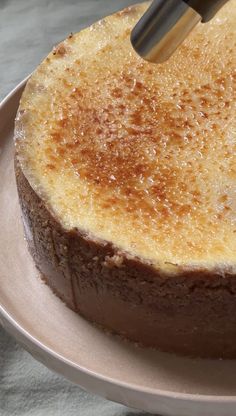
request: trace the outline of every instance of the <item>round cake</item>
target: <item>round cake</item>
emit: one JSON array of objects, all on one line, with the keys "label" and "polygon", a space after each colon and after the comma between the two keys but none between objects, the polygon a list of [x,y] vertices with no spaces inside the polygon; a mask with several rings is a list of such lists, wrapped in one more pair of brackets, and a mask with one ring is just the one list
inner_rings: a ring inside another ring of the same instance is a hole
[{"label": "round cake", "polygon": [[230,0],[211,22],[199,25],[167,62],[157,65],[146,62],[136,55],[130,43],[130,32],[147,7],[147,3],[131,7],[106,18],[80,33],[71,35],[54,49],[30,77],[22,97],[16,120],[15,137],[15,167],[17,184],[26,236],[31,254],[44,280],[69,307],[87,319],[129,340],[165,351],[203,357],[236,357],[236,124],[235,120],[236,42],[236,0]]}]

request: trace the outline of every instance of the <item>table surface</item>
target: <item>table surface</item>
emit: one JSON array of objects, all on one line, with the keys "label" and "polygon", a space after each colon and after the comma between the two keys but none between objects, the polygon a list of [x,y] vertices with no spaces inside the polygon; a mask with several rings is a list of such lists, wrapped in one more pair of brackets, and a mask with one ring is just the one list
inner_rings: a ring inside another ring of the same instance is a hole
[{"label": "table surface", "polygon": [[[51,50],[53,46],[66,37],[69,33],[78,31],[82,28],[87,26],[101,17],[132,3],[132,0],[6,0],[0,0],[0,100],[38,65],[44,56]],[[83,391],[77,386],[72,384],[60,376],[53,373],[36,361],[13,340],[4,330],[0,328],[0,416],[56,416],[60,415],[67,416],[79,415],[84,416],[129,416],[133,415],[140,416],[145,416],[145,413],[132,410],[118,404],[112,403]]]}]

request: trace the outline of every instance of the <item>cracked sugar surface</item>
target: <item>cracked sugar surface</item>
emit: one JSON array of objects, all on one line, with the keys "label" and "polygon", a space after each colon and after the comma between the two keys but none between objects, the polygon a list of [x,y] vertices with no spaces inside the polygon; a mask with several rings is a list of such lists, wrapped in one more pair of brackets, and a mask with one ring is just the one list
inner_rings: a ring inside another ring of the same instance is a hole
[{"label": "cracked sugar surface", "polygon": [[124,12],[109,17],[78,34],[71,36],[54,49],[32,76],[23,95],[16,125],[16,145],[19,159],[24,173],[33,187],[67,229],[77,228],[87,231],[98,238],[113,242],[117,247],[148,260],[166,270],[170,262],[182,266],[194,265],[212,267],[224,264],[226,268],[235,264],[236,230],[236,160],[235,84],[236,80],[236,0],[231,0],[210,23],[198,26],[169,61],[160,65],[154,65],[143,61],[133,51],[129,40],[130,30],[148,5],[133,6]]}]

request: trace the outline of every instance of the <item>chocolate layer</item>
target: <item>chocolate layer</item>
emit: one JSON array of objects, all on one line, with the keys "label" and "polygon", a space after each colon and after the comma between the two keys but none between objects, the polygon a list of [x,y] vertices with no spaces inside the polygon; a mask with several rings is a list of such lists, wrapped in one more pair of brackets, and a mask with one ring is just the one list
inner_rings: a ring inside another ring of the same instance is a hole
[{"label": "chocolate layer", "polygon": [[171,352],[192,356],[232,358],[236,358],[236,276],[219,270],[212,272],[203,269],[183,270],[176,275],[163,274],[158,269],[139,258],[133,258],[127,253],[122,252],[110,242],[98,241],[80,230],[76,229],[69,231],[65,230],[58,219],[51,212],[31,187],[17,163],[15,167],[18,192],[24,220],[27,231],[26,235],[31,255],[47,283],[60,298],[72,309],[91,321],[140,344]]}]

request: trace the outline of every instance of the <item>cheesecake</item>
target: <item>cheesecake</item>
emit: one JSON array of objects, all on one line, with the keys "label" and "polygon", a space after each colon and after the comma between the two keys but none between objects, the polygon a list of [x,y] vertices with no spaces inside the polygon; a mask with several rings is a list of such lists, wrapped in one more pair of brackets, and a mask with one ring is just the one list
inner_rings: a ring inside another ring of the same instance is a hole
[{"label": "cheesecake", "polygon": [[77,34],[72,34],[55,48],[34,72],[28,81],[20,102],[15,125],[15,167],[17,187],[26,237],[30,252],[43,279],[66,305],[85,318],[105,329],[143,346],[189,356],[227,358],[236,358],[236,111],[235,86],[236,82],[236,0],[230,0],[211,22],[199,24],[169,60],[161,64],[152,64],[141,59],[132,48],[130,41],[131,30],[148,7],[148,3],[132,6],[103,19]]}]

